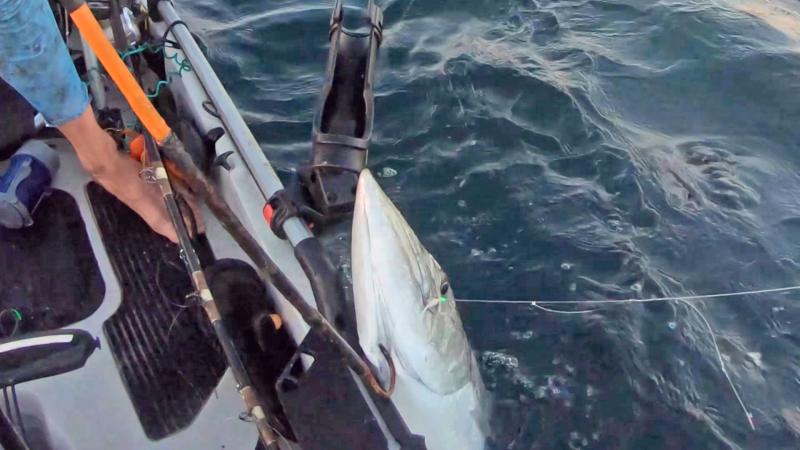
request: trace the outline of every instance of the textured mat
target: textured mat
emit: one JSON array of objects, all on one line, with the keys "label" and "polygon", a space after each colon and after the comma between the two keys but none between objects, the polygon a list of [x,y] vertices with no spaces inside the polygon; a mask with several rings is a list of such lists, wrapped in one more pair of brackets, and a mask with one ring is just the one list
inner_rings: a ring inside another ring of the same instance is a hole
[{"label": "textured mat", "polygon": [[[105,287],[85,229],[77,203],[67,192],[54,191],[51,196],[45,198],[34,213],[35,225],[21,230],[7,230],[0,227],[0,309],[15,308],[22,313],[21,331],[31,332],[53,329],[69,325],[87,317],[99,307],[103,300]],[[5,314],[0,323],[0,337],[13,325]]]},{"label": "textured mat", "polygon": [[[217,385],[226,368],[223,354],[202,310],[198,307],[185,308],[185,296],[193,290],[176,246],[152,232],[138,216],[95,183],[88,187],[89,197],[107,250],[122,289],[122,305],[104,326],[110,347],[146,435],[155,441],[186,427],[191,423]],[[207,244],[201,245],[197,252],[210,255]]]}]

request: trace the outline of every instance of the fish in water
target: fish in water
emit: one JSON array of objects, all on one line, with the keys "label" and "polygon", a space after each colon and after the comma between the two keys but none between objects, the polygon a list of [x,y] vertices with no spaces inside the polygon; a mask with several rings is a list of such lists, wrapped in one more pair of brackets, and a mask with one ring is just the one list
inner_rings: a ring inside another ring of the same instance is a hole
[{"label": "fish in water", "polygon": [[369,170],[364,170],[359,177],[354,212],[352,250],[352,274],[359,343],[385,385],[388,381],[391,371],[379,347],[384,346],[390,353],[396,367],[397,381],[392,400],[413,433],[424,436],[428,450],[479,450],[485,447],[487,422],[486,411],[486,394],[475,358],[464,331],[447,276],[434,258],[423,246],[399,211],[382,190]]}]

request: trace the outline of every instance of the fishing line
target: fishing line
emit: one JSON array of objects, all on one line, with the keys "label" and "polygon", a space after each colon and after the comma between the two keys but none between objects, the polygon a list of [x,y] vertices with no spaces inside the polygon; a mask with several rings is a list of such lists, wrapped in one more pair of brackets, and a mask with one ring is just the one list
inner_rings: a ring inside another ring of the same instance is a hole
[{"label": "fishing line", "polygon": [[5,387],[3,389],[3,394],[5,406],[5,411],[7,416],[12,422],[13,424],[13,418],[11,406],[9,397],[7,389],[9,388]]},{"label": "fishing line", "polygon": [[679,302],[695,311],[705,324],[708,330],[710,336],[719,361],[721,369],[727,380],[732,391],[745,415],[752,430],[755,431],[755,427],[752,414],[750,413],[733,382],[725,366],[721,351],[718,345],[714,331],[710,323],[699,309],[693,304],[683,300],[679,300]]},{"label": "fishing line", "polygon": [[[796,291],[800,291],[800,286],[789,286],[785,287],[733,292],[710,294],[679,296],[644,298],[614,299],[584,300],[535,300],[531,301],[525,300],[499,300],[477,299],[455,299],[460,303],[498,303],[527,305],[536,307],[543,304],[561,304],[580,305],[615,304],[620,305],[634,303],[645,303],[665,301],[696,300],[738,297],[750,295]],[[566,311],[549,310],[552,312],[570,312]],[[594,310],[584,310],[584,312],[590,312]]]},{"label": "fishing line", "polygon": [[456,299],[457,302],[466,303],[487,304],[491,303],[527,305],[551,313],[568,315],[593,313],[601,310],[602,308],[575,310],[552,309],[541,305],[549,304],[620,306],[641,303],[676,301],[693,310],[700,318],[707,328],[722,371],[752,430],[756,429],[752,415],[745,404],[728,372],[712,326],[705,316],[691,301],[693,300],[728,299],[750,295],[756,295],[800,291],[800,286],[788,286],[786,287],[696,295],[658,297],[650,298],[609,299],[587,300],[563,300],[559,301],[553,300],[546,301],[540,300],[527,301],[523,300],[496,300],[474,299]]},{"label": "fishing line", "polygon": [[27,432],[24,425],[24,421],[21,412],[15,385],[11,385],[10,389],[12,396],[12,402],[14,406],[17,417],[17,424],[20,429],[23,439],[26,443],[28,440]]},{"label": "fishing line", "polygon": [[560,310],[548,308],[540,305],[535,301],[530,304],[536,308],[548,312],[553,313],[570,315],[571,314],[585,314],[595,312],[600,310],[600,308],[591,309],[587,310]]},{"label": "fishing line", "polygon": [[[22,315],[17,309],[13,308],[7,308],[0,311],[0,338],[9,338],[15,336],[18,330],[22,321]],[[6,314],[11,314],[11,316],[14,321],[13,330],[9,333],[7,332],[3,323],[3,319]]]}]

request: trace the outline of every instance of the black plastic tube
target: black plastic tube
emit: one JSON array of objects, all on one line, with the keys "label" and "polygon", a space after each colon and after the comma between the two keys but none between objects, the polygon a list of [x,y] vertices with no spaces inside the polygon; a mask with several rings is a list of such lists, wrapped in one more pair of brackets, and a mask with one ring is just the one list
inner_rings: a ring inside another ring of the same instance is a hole
[{"label": "black plastic tube", "polygon": [[335,325],[340,332],[345,330],[344,313],[345,301],[343,287],[338,273],[323,247],[316,237],[303,240],[294,247],[294,254],[309,280],[317,305],[323,316]]}]

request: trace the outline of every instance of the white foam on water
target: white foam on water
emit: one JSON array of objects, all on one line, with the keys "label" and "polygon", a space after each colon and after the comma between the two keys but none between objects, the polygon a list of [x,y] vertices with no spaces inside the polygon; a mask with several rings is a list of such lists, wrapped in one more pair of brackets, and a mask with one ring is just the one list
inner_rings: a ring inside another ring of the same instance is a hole
[{"label": "white foam on water", "polygon": [[795,435],[800,436],[800,410],[796,407],[794,408],[783,408],[781,411],[781,415],[785,422],[787,426]]},{"label": "white foam on water", "polygon": [[750,360],[760,369],[763,369],[762,360],[762,354],[759,352],[748,352],[747,355]]},{"label": "white foam on water", "polygon": [[395,176],[398,174],[397,170],[387,166],[388,167],[384,167],[378,172],[378,176],[381,178],[390,178]]},{"label": "white foam on water", "polygon": [[515,369],[519,367],[519,359],[515,356],[496,351],[485,351],[481,353],[481,361],[487,366],[491,368],[496,368]]},{"label": "white foam on water", "polygon": [[513,339],[523,341],[527,341],[531,340],[534,336],[534,332],[531,330],[528,330],[524,331],[511,331],[510,333]]}]

